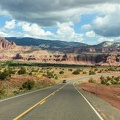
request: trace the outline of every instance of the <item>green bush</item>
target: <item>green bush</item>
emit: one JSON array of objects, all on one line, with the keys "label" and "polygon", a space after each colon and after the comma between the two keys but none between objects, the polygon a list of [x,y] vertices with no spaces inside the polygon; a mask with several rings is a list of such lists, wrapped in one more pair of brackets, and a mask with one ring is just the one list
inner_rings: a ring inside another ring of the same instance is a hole
[{"label": "green bush", "polygon": [[1,97],[5,94],[6,90],[5,92],[5,86],[4,85],[0,83],[0,97]]},{"label": "green bush", "polygon": [[55,79],[58,79],[58,76],[55,76]]},{"label": "green bush", "polygon": [[32,72],[30,72],[29,75],[32,75]]},{"label": "green bush", "polygon": [[72,71],[72,69],[68,69],[68,71]]},{"label": "green bush", "polygon": [[95,75],[95,72],[91,70],[89,71],[89,75]]},{"label": "green bush", "polygon": [[106,80],[101,80],[101,84],[107,85],[105,84],[107,84]]},{"label": "green bush", "polygon": [[20,67],[22,68],[18,71],[18,74],[26,74],[27,73],[25,68],[24,67]]},{"label": "green bush", "polygon": [[22,87],[25,89],[30,90],[34,87],[35,83],[34,81],[29,80],[27,81],[26,82],[22,84]]},{"label": "green bush", "polygon": [[60,71],[59,74],[64,74],[64,71]]},{"label": "green bush", "polygon": [[110,85],[110,84],[115,85],[120,85],[120,76],[114,77],[116,76],[109,77],[111,76],[107,76],[105,79],[102,75],[100,78],[101,82],[101,84]]},{"label": "green bush", "polygon": [[93,83],[95,83],[95,79],[94,81],[93,78],[90,78],[88,81],[88,82]]},{"label": "green bush", "polygon": [[85,71],[83,71],[83,74],[87,74],[87,72]]},{"label": "green bush", "polygon": [[54,78],[54,76],[53,72],[51,72],[47,71],[47,74],[45,76],[49,78]]},{"label": "green bush", "polygon": [[99,78],[102,80],[106,79],[102,76]]},{"label": "green bush", "polygon": [[11,74],[15,74],[17,72],[12,68],[8,68],[9,73]]},{"label": "green bush", "polygon": [[8,70],[5,69],[3,72],[0,72],[0,79],[3,80],[7,78],[11,77],[11,75]]},{"label": "green bush", "polygon": [[13,60],[9,60],[4,63],[9,66],[12,64],[13,64]]},{"label": "green bush", "polygon": [[72,72],[74,73],[71,74],[76,74],[74,75],[80,74],[80,70],[78,69]]}]

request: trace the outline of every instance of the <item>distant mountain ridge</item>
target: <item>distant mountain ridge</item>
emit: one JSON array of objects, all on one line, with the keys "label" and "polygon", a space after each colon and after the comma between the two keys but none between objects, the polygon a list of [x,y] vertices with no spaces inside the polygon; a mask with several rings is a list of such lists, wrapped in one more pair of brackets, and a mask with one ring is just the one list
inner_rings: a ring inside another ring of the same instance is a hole
[{"label": "distant mountain ridge", "polygon": [[24,46],[37,46],[43,49],[52,50],[60,50],[67,49],[73,47],[84,46],[87,44],[76,42],[71,42],[56,40],[51,40],[37,39],[26,37],[22,38],[10,37],[6,37],[7,40],[11,42],[12,41],[16,43],[17,45]]},{"label": "distant mountain ridge", "polygon": [[[33,62],[50,63],[54,63],[71,64],[90,65],[110,66],[120,66],[120,47],[119,43],[114,43],[104,42],[97,45],[92,46],[92,45],[83,44],[79,43],[79,44],[72,42],[68,43],[70,42],[58,41],[53,42],[47,40],[46,44],[43,42],[46,40],[37,40],[42,43],[37,45],[39,46],[22,46],[15,44],[15,39],[14,41],[13,37],[11,41],[6,40],[8,39],[2,38],[0,36],[0,60],[12,60],[28,62]],[[29,39],[28,38],[27,42],[28,45]],[[50,50],[51,47],[54,50]],[[26,42],[22,39],[23,41],[21,42]],[[43,49],[41,47],[42,45]],[[59,49],[57,48],[58,46],[59,48]],[[20,40],[19,43],[21,40],[20,38]],[[32,38],[31,41],[33,40]]]},{"label": "distant mountain ridge", "polygon": [[44,50],[59,51],[59,52],[70,53],[74,53],[78,54],[85,53],[107,53],[116,52],[120,52],[120,42],[116,42],[106,41],[96,45],[88,45],[84,43],[76,42],[69,42],[57,40],[49,40],[37,39],[26,37],[22,38],[12,37],[6,37],[7,40],[11,42],[15,42],[17,44],[15,45],[26,46],[36,46]]}]

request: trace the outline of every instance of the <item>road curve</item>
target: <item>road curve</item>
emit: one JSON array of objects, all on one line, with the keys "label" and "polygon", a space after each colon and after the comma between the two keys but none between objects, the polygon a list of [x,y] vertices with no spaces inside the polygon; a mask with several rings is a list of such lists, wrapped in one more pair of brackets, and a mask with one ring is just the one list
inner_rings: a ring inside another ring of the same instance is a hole
[{"label": "road curve", "polygon": [[81,78],[72,80],[66,84],[62,83],[58,85],[45,89],[34,92],[28,94],[5,100],[0,101],[0,120],[44,120],[103,120],[103,119],[97,112],[84,97],[83,95],[79,93],[73,85],[74,82],[79,80],[83,80],[90,77],[91,76],[89,76]]}]

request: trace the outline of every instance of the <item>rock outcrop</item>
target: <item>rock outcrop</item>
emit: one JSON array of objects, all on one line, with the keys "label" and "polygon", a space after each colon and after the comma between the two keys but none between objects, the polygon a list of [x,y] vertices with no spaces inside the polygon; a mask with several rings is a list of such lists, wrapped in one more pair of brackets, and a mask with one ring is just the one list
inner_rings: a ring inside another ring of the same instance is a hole
[{"label": "rock outcrop", "polygon": [[78,54],[80,55],[74,54],[75,55],[71,54],[67,54],[55,55],[42,55],[36,56],[34,55],[26,57],[28,56],[24,56],[24,57],[19,54],[18,54],[12,59],[16,60],[14,59],[28,61],[44,62],[49,63],[57,63],[72,64],[88,65],[92,65],[107,66],[120,66],[120,54],[103,54],[99,55],[85,54]]},{"label": "rock outcrop", "polygon": [[4,38],[0,37],[0,49],[9,49],[15,47],[17,45],[13,42],[10,42],[8,41]]}]

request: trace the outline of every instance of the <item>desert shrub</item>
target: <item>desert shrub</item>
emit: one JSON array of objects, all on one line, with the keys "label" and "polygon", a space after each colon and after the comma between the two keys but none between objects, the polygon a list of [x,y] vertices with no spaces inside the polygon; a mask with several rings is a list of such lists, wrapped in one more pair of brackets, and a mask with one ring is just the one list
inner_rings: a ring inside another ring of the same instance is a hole
[{"label": "desert shrub", "polygon": [[47,74],[45,76],[49,78],[54,78],[54,74],[51,72],[47,71]]},{"label": "desert shrub", "polygon": [[58,76],[56,76],[53,78],[58,79]]},{"label": "desert shrub", "polygon": [[9,60],[4,63],[9,66],[12,64],[13,64],[13,60]]},{"label": "desert shrub", "polygon": [[110,81],[112,78],[109,76],[107,76],[106,80],[107,78],[107,81]]},{"label": "desert shrub", "polygon": [[60,71],[59,74],[64,74],[64,71]]},{"label": "desert shrub", "polygon": [[32,75],[32,72],[30,72],[29,75]]},{"label": "desert shrub", "polygon": [[119,85],[120,83],[120,76],[114,77],[116,76],[109,77],[111,76],[107,76],[105,79],[102,75],[100,78],[101,82],[101,84],[110,85],[110,84],[115,85]]},{"label": "desert shrub", "polygon": [[95,83],[95,79],[94,81],[93,78],[90,78],[88,81],[88,82],[93,83]]},{"label": "desert shrub", "polygon": [[109,69],[108,67],[108,71],[116,71],[118,69],[114,67],[110,67]]},{"label": "desert shrub", "polygon": [[14,93],[14,95],[20,94],[20,90],[16,90],[12,92]]},{"label": "desert shrub", "polygon": [[98,73],[102,73],[103,71],[104,70],[99,70]]},{"label": "desert shrub", "polygon": [[101,83],[102,84],[106,85],[108,81],[109,80],[107,80],[102,76],[100,77]]},{"label": "desert shrub", "polygon": [[95,72],[91,70],[89,71],[89,75],[95,75]]},{"label": "desert shrub", "polygon": [[102,76],[99,78],[102,80],[106,79]]},{"label": "desert shrub", "polygon": [[111,84],[115,85],[119,85],[120,83],[120,76],[116,76],[118,77],[113,77],[115,78],[111,80]]},{"label": "desert shrub", "polygon": [[80,70],[78,69],[72,72],[74,73],[71,74],[76,74],[74,75],[80,74]]},{"label": "desert shrub", "polygon": [[15,74],[17,72],[12,68],[8,68],[9,73],[11,74]]},{"label": "desert shrub", "polygon": [[85,71],[83,71],[83,74],[87,74],[87,72]]},{"label": "desert shrub", "polygon": [[25,68],[24,67],[20,67],[22,68],[18,71],[18,74],[26,74],[27,73]]},{"label": "desert shrub", "polygon": [[38,72],[43,73],[43,71],[41,70]]},{"label": "desert shrub", "polygon": [[120,76],[114,78],[116,82],[120,82]]},{"label": "desert shrub", "polygon": [[3,72],[0,72],[0,79],[3,80],[9,77],[11,77],[11,75],[8,70],[5,69]]},{"label": "desert shrub", "polygon": [[106,85],[107,83],[105,79],[103,80],[101,80],[101,84],[102,84]]},{"label": "desert shrub", "polygon": [[5,92],[5,87],[1,82],[0,85],[0,97],[5,94],[6,90]]},{"label": "desert shrub", "polygon": [[95,68],[94,71],[98,71],[98,68]]},{"label": "desert shrub", "polygon": [[74,71],[72,69],[68,69],[68,71]]},{"label": "desert shrub", "polygon": [[29,80],[27,81],[26,82],[22,84],[22,87],[25,89],[30,90],[34,87],[35,83],[34,81]]}]

